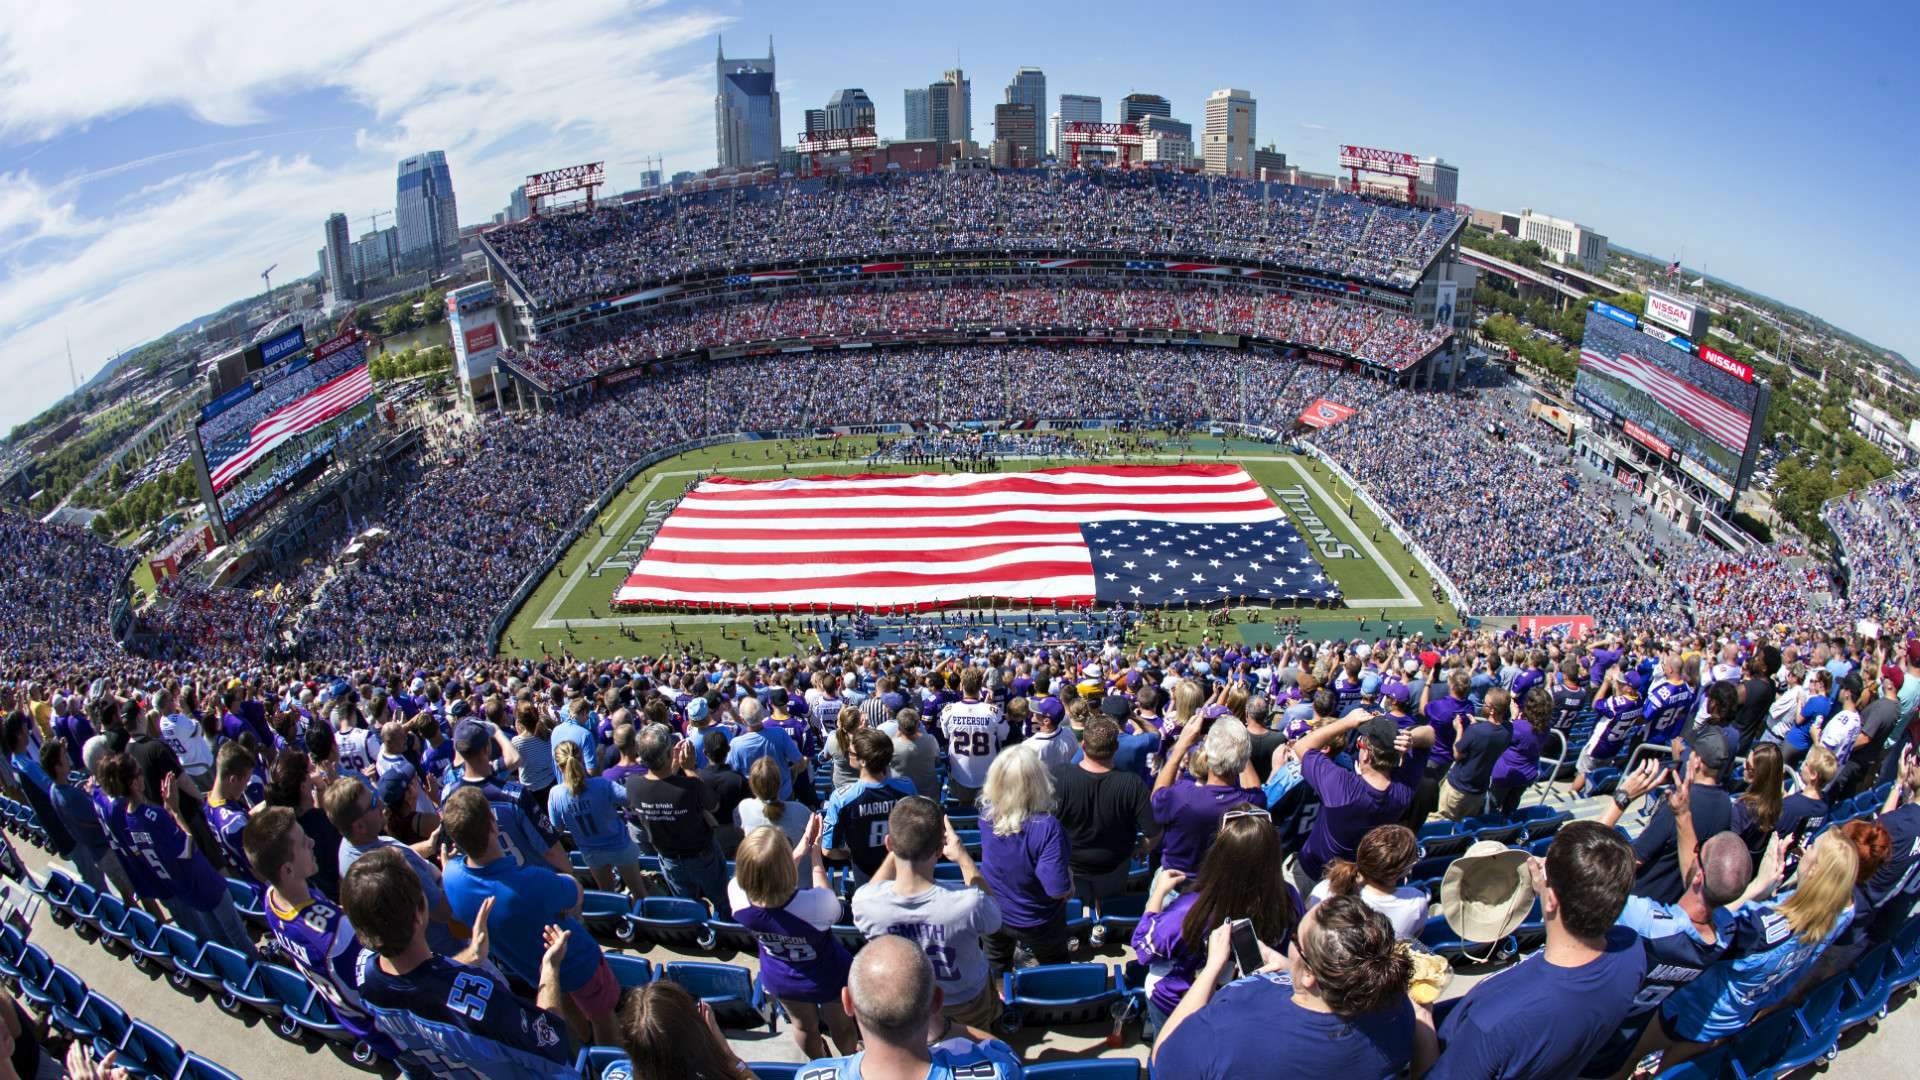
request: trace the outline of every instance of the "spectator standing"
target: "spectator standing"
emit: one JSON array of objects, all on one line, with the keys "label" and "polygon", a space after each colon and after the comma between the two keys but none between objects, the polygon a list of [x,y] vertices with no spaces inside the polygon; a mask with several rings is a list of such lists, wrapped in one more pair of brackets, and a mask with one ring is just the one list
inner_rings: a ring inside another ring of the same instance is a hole
[{"label": "spectator standing", "polygon": [[981,699],[980,692],[984,677],[978,669],[969,667],[961,675],[961,700],[945,705],[939,713],[940,731],[946,740],[949,757],[949,783],[951,797],[962,806],[972,806],[985,783],[989,769],[1009,738],[1010,729],[998,706]]},{"label": "spectator standing", "polygon": [[[795,779],[804,773],[806,766],[805,757],[786,730],[779,727],[767,727],[764,722],[764,710],[757,698],[742,699],[738,707],[738,715],[746,730],[735,738],[724,755],[725,762],[738,776],[749,776],[753,763],[763,756],[773,756],[780,771],[781,783],[779,798],[785,801],[792,798]],[[716,760],[709,754],[708,761]]]},{"label": "spectator standing", "polygon": [[638,849],[628,832],[622,812],[626,802],[625,792],[602,776],[589,776],[579,742],[565,739],[555,744],[555,760],[561,779],[549,791],[548,820],[571,836],[597,886],[605,891],[615,888],[616,878],[636,897],[644,897],[647,889],[638,864]]},{"label": "spectator standing", "polygon": [[549,792],[556,782],[552,739],[542,732],[543,719],[537,706],[531,701],[519,703],[514,712],[516,732],[510,744],[518,759],[518,780],[527,793],[529,801],[536,806],[544,806]]},{"label": "spectator standing", "polygon": [[[1217,706],[1211,718],[1205,712],[1185,723],[1173,748],[1163,762],[1150,797],[1155,821],[1164,829],[1162,847],[1163,869],[1196,874],[1226,811],[1249,803],[1264,810],[1265,800],[1250,762],[1251,743],[1244,725]],[[1180,780],[1181,770],[1191,768],[1192,781]],[[1204,732],[1205,740],[1199,753],[1193,752]]]},{"label": "spectator standing", "polygon": [[1898,775],[1877,820],[1888,832],[1891,854],[1879,871],[1866,883],[1865,892],[1874,915],[1869,937],[1875,942],[1889,940],[1910,915],[1920,894],[1920,752],[1910,745],[1902,751]]},{"label": "spectator standing", "polygon": [[716,841],[713,816],[719,803],[693,769],[691,743],[678,741],[664,725],[649,725],[638,738],[638,749],[648,774],[628,776],[626,783],[628,806],[646,832],[650,844],[660,859],[661,870],[675,896],[706,900],[720,917],[728,917],[725,864]]},{"label": "spectator standing", "polygon": [[731,858],[743,835],[734,825],[739,805],[750,796],[747,778],[734,769],[729,759],[727,737],[722,731],[710,730],[704,735],[707,764],[696,773],[715,797],[716,840],[724,854]]},{"label": "spectator standing", "polygon": [[[1433,736],[1427,725],[1403,732],[1394,716],[1372,717],[1357,712],[1316,729],[1292,747],[1300,760],[1301,780],[1316,794],[1321,806],[1298,853],[1291,859],[1289,876],[1297,891],[1310,892],[1332,859],[1353,859],[1360,840],[1376,826],[1401,820],[1417,796],[1415,789],[1425,767],[1424,752]],[[1328,748],[1342,749],[1348,734],[1358,733],[1355,769],[1344,769],[1329,757]]]},{"label": "spectator standing", "polygon": [[1452,751],[1455,763],[1444,779],[1438,810],[1443,818],[1457,822],[1477,816],[1484,810],[1495,767],[1513,740],[1511,725],[1511,699],[1507,691],[1492,687],[1484,694],[1481,717],[1471,718],[1464,712],[1455,718],[1456,728]]},{"label": "spectator standing", "polygon": [[[1056,813],[1071,846],[1070,866],[1075,896],[1091,912],[1097,912],[1101,900],[1126,891],[1131,862],[1136,856],[1145,855],[1160,832],[1146,784],[1136,774],[1115,769],[1112,764],[1119,742],[1118,728],[1112,719],[1102,716],[1089,723],[1082,739],[1083,758],[1064,772],[1057,789]],[[1104,940],[1104,925],[1095,925],[1096,946]]]},{"label": "spectator standing", "polygon": [[[1630,929],[1614,928],[1634,882],[1634,854],[1625,841],[1609,827],[1593,822],[1572,822],[1557,833],[1545,857],[1529,859],[1526,870],[1540,902],[1547,935],[1546,947],[1516,965],[1477,983],[1451,1011],[1438,1032],[1442,1049],[1430,1077],[1438,1079],[1501,1077],[1510,1080],[1555,1080],[1576,1074],[1620,1026],[1642,984],[1647,962],[1639,938]],[[1552,1024],[1535,1022],[1541,1016],[1554,1016]]]},{"label": "spectator standing", "polygon": [[1037,754],[1022,745],[996,757],[981,793],[982,869],[1002,912],[1002,928],[986,937],[985,948],[991,968],[997,973],[1011,968],[1017,946],[1023,945],[1042,964],[1067,962],[1068,938],[1065,923],[1065,900],[1071,897],[1070,844],[1060,823],[1051,812],[1054,800],[1051,776]]},{"label": "spectator standing", "polygon": [[114,818],[108,825],[149,868],[172,887],[171,895],[161,898],[178,923],[202,940],[215,941],[248,955],[254,952],[252,938],[233,905],[224,878],[195,846],[180,810],[182,794],[175,786],[175,776],[162,777],[160,802],[148,802],[137,764],[130,754],[108,756],[101,765],[101,785],[114,801]]},{"label": "spectator standing", "polygon": [[71,756],[66,739],[56,736],[43,743],[40,753],[41,764],[52,781],[48,793],[49,802],[75,843],[69,855],[82,881],[103,893],[109,880],[123,901],[137,903],[137,896],[112,849],[106,830],[88,792],[71,780]]},{"label": "spectator standing", "polygon": [[895,727],[892,736],[894,751],[889,770],[890,777],[909,781],[917,793],[935,798],[939,790],[938,773],[939,746],[936,740],[923,729],[919,711],[910,707],[903,707],[895,714]]},{"label": "spectator standing", "polygon": [[437,838],[409,846],[380,832],[384,817],[379,800],[352,778],[341,778],[328,785],[322,797],[323,809],[341,836],[338,859],[343,879],[352,864],[371,852],[392,848],[400,850],[404,860],[418,875],[423,894],[429,899],[429,923],[426,930],[435,950],[449,955],[464,947],[469,929],[452,925],[452,915],[445,896],[441,870],[429,857],[438,858],[440,843]]},{"label": "spectator standing", "polygon": [[[893,934],[916,942],[926,954],[944,998],[937,1030],[929,1029],[929,1043],[946,1038],[953,1024],[961,1025],[972,1039],[989,1039],[1002,1008],[982,945],[983,939],[1001,929],[1003,915],[985,878],[945,816],[931,799],[919,796],[902,800],[891,810],[887,838],[888,857],[870,881],[855,891],[852,902],[854,925],[869,939]],[[962,879],[957,885],[934,880],[935,863],[943,854],[959,868]]]},{"label": "spectator standing", "polygon": [[1488,807],[1494,813],[1508,818],[1517,811],[1524,795],[1538,779],[1540,757],[1550,733],[1554,707],[1550,692],[1537,682],[1521,700],[1520,716],[1510,725],[1511,740],[1496,763],[1490,779]]},{"label": "spectator standing", "polygon": [[[1730,829],[1733,823],[1732,802],[1718,780],[1731,752],[1724,735],[1719,728],[1696,729],[1689,740],[1691,755],[1685,766],[1685,785],[1689,792],[1695,835],[1711,836]],[[1670,807],[1663,802],[1632,844],[1639,870],[1633,893],[1664,903],[1676,903],[1683,891],[1676,827]],[[1626,792],[1616,791],[1614,804],[1605,809],[1600,820],[1610,826],[1617,822],[1624,809],[1621,798]]]},{"label": "spectator standing", "polygon": [[460,767],[442,795],[443,804],[456,792],[468,786],[479,788],[492,810],[498,823],[502,848],[520,866],[546,865],[559,872],[571,873],[571,864],[556,837],[548,829],[547,804],[520,783],[500,780],[492,765],[492,752],[497,749],[504,757],[515,753],[503,734],[490,730],[484,721],[466,720],[456,725],[453,741]]},{"label": "spectator standing", "polygon": [[244,792],[256,769],[256,760],[252,752],[239,741],[229,741],[220,746],[214,783],[208,794],[206,813],[208,824],[228,866],[235,876],[246,881],[258,881],[246,857],[242,836],[250,815]]},{"label": "spectator standing", "polygon": [[[761,979],[767,991],[791,1017],[793,1034],[803,1053],[812,1059],[828,1053],[823,1031],[843,1053],[854,1049],[854,1029],[840,1002],[852,958],[831,931],[841,915],[841,902],[830,883],[819,851],[821,822],[813,816],[798,849],[777,828],[758,828],[742,841],[728,895],[734,919],[750,930],[758,943]],[[798,888],[797,863],[812,863],[811,887]]]},{"label": "spectator standing", "polygon": [[917,794],[907,780],[890,778],[887,772],[894,747],[891,738],[873,728],[861,728],[850,737],[848,759],[858,771],[857,782],[838,788],[827,801],[823,811],[823,844],[829,855],[852,862],[856,882],[867,881],[885,859],[884,837],[889,813],[900,799]]}]

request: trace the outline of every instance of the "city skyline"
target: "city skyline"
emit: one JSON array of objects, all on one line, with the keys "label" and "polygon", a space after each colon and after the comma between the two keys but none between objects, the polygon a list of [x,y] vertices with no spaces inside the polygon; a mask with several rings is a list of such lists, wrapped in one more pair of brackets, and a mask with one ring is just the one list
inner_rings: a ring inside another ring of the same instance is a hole
[{"label": "city skyline", "polygon": [[[778,94],[814,108],[839,88],[865,87],[883,138],[903,136],[902,92],[958,67],[978,86],[972,137],[1021,66],[1046,72],[1048,117],[1064,92],[1099,96],[1110,121],[1127,92],[1158,93],[1199,134],[1209,91],[1243,87],[1259,104],[1257,139],[1309,171],[1333,172],[1333,146],[1346,141],[1441,157],[1460,168],[1462,202],[1516,213],[1525,207],[1590,224],[1623,246],[1670,258],[1805,310],[1878,344],[1920,359],[1920,328],[1906,311],[1917,273],[1883,237],[1885,216],[1901,214],[1895,185],[1914,164],[1915,75],[1892,44],[1917,20],[1906,8],[1838,23],[1779,5],[1614,10],[1610,26],[1643,26],[1658,11],[1662,41],[1700,43],[1706,55],[1682,65],[1628,52],[1589,76],[1590,96],[1512,93],[1526,79],[1500,66],[1592,26],[1573,12],[1502,21],[1502,36],[1429,25],[1396,37],[1391,17],[1225,5],[1195,15],[1198,24],[1144,43],[1050,48],[1093,10],[1112,20],[1151,10],[1133,3],[1037,10],[1005,4],[1030,32],[1005,40],[915,14],[885,11],[851,37],[776,6],[588,1],[536,22],[506,3],[427,1],[416,12],[347,3],[337,32],[291,59],[266,44],[295,32],[292,12],[142,11],[109,28],[50,9],[0,14],[0,352],[0,377],[16,388],[0,419],[8,427],[66,393],[65,335],[84,373],[96,372],[109,356],[257,291],[259,269],[274,263],[312,273],[323,222],[340,210],[357,237],[370,210],[392,206],[395,162],[423,148],[445,148],[466,226],[486,222],[530,171],[605,159],[611,192],[636,186],[643,156],[665,154],[668,174],[715,164],[713,38],[724,33],[754,53],[768,36],[779,42]],[[161,61],[198,41],[206,63],[190,75]],[[1862,175],[1841,186],[1815,176],[1856,161]],[[798,107],[784,115],[778,142],[790,146],[800,129]],[[1246,31],[1208,46],[1205,27],[1231,24]],[[1549,64],[1533,78],[1577,78]],[[557,87],[553,67],[585,74]],[[1342,55],[1372,58],[1348,75]],[[1277,65],[1267,43],[1292,41]]]}]

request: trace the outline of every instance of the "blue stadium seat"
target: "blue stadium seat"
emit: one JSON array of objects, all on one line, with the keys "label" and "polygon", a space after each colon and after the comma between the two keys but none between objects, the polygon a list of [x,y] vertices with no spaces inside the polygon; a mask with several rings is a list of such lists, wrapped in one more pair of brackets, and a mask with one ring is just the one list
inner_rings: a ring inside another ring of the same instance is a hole
[{"label": "blue stadium seat", "polygon": [[190,1052],[183,1061],[182,1066],[175,1080],[241,1080],[239,1075],[214,1062]]},{"label": "blue stadium seat", "polygon": [[275,1028],[283,1037],[296,1039],[302,1030],[312,1031],[332,1039],[338,1039],[344,1030],[336,1022],[324,1002],[300,973],[290,968],[271,963],[261,963],[255,967],[261,986],[277,1007]]},{"label": "blue stadium seat", "polygon": [[[1570,812],[1554,810],[1547,807],[1524,808],[1515,818],[1521,820],[1525,827],[1525,839],[1530,842],[1552,837],[1567,823],[1573,820],[1574,816]],[[1544,813],[1529,813],[1529,811],[1547,811]]]},{"label": "blue stadium seat", "polygon": [[1511,936],[1501,942],[1475,942],[1466,940],[1454,932],[1443,915],[1435,915],[1428,918],[1419,938],[1420,943],[1435,953],[1445,957],[1450,963],[1489,964],[1512,956],[1519,950],[1515,938]]},{"label": "blue stadium seat", "polygon": [[250,882],[229,876],[226,880],[229,894],[239,914],[250,923],[263,927],[267,924],[261,889]]},{"label": "blue stadium seat", "polygon": [[130,1033],[132,1020],[122,1007],[113,1002],[90,991],[89,1001],[83,1012],[85,1019],[94,1029],[92,1043],[97,1057],[102,1057],[124,1045]]},{"label": "blue stadium seat", "polygon": [[1001,1023],[1010,1031],[1026,1026],[1048,1027],[1066,1024],[1084,1023],[1108,1017],[1112,1007],[1123,995],[1124,987],[1116,983],[1112,969],[1099,963],[1071,963],[1036,966],[1007,972],[1003,977],[1003,996],[1008,1010]]},{"label": "blue stadium seat", "polygon": [[[759,1063],[749,1063],[747,1067],[756,1080],[797,1080],[801,1066],[797,1063],[778,1063],[763,1062]],[[1031,1075],[1030,1068],[1026,1075]]]},{"label": "blue stadium seat", "polygon": [[117,897],[109,893],[101,893],[97,898],[88,920],[105,943],[132,953],[131,937],[132,931],[127,928],[128,907]]},{"label": "blue stadium seat", "polygon": [[829,929],[833,935],[850,954],[858,953],[866,944],[866,938],[857,927],[851,924],[836,924]]},{"label": "blue stadium seat", "polygon": [[629,1064],[625,1053],[619,1046],[582,1046],[575,1060],[575,1067],[584,1080],[601,1080],[612,1066]]},{"label": "blue stadium seat", "polygon": [[709,938],[706,947],[717,952],[725,952],[752,954],[757,953],[758,943],[752,932],[738,922],[714,916],[707,920],[706,925],[709,931]]},{"label": "blue stadium seat", "polygon": [[1588,797],[1594,797],[1610,794],[1621,778],[1621,769],[1609,766],[1594,769],[1587,777],[1588,783],[1582,794]]},{"label": "blue stadium seat", "polygon": [[705,962],[683,961],[665,964],[660,970],[659,977],[676,983],[710,1006],[718,1023],[723,1027],[756,1027],[764,1025],[771,1031],[775,1028],[775,1012],[759,981],[749,969],[735,965]]},{"label": "blue stadium seat", "polygon": [[53,970],[53,963],[46,951],[37,945],[27,944],[13,965],[13,970],[9,972],[22,995],[31,999],[38,994]]},{"label": "blue stadium seat", "polygon": [[[77,883],[74,878],[56,868],[50,870],[46,881],[31,887],[48,903],[50,916],[56,924],[64,927],[71,925],[72,915],[69,907],[74,887]],[[34,881],[30,873],[27,878],[30,883]]]},{"label": "blue stadium seat", "polygon": [[162,941],[162,924],[142,908],[130,908],[122,927],[127,936],[127,942],[133,952],[133,963],[142,970],[160,970],[167,966],[169,955],[166,945]]},{"label": "blue stadium seat", "polygon": [[201,964],[216,973],[218,981],[214,987],[220,1007],[228,1011],[237,1011],[242,1003],[268,1014],[278,1011],[278,1003],[261,982],[255,962],[244,954],[225,945],[208,942],[200,959]]},{"label": "blue stadium seat", "polygon": [[176,925],[169,924],[162,927],[160,943],[166,948],[169,959],[168,979],[176,988],[185,990],[197,982],[211,990],[218,986],[218,973],[201,960],[207,944]]},{"label": "blue stadium seat", "polygon": [[1728,1046],[1722,1045],[1694,1057],[1671,1068],[1663,1069],[1653,1080],[1718,1080],[1726,1072],[1729,1053]]},{"label": "blue stadium seat", "polygon": [[1727,1072],[1737,1080],[1746,1080],[1773,1075],[1770,1067],[1780,1056],[1788,1041],[1793,1018],[1791,1011],[1783,1008],[1761,1015],[1749,1023],[1728,1045]]},{"label": "blue stadium seat", "polygon": [[120,1047],[116,1064],[129,1070],[134,1076],[154,1080],[173,1080],[180,1072],[185,1055],[178,1043],[164,1033],[144,1022],[136,1020],[130,1025],[124,1042]]},{"label": "blue stadium seat", "polygon": [[1895,935],[1892,941],[1893,958],[1890,965],[1891,969],[1890,979],[1894,987],[1900,988],[1920,980],[1920,914],[1915,914]]},{"label": "blue stadium seat", "polygon": [[24,936],[10,924],[0,923],[0,975],[16,980],[20,977],[19,962],[21,955],[28,946]]},{"label": "blue stadium seat", "polygon": [[1031,1080],[1138,1080],[1141,1076],[1141,1062],[1131,1058],[1091,1058],[1087,1059],[1044,1062],[1025,1066],[1023,1075]]},{"label": "blue stadium seat", "polygon": [[1472,834],[1475,843],[1485,840],[1491,840],[1506,845],[1512,845],[1520,840],[1527,828],[1526,823],[1507,822],[1496,824],[1489,824],[1479,828]]},{"label": "blue stadium seat", "polygon": [[623,893],[593,889],[585,889],[582,895],[581,920],[590,933],[598,937],[616,937],[633,908],[632,901]]},{"label": "blue stadium seat", "polygon": [[1516,951],[1521,954],[1527,954],[1544,945],[1546,936],[1543,913],[1540,900],[1536,898],[1525,919],[1516,929],[1514,936]]},{"label": "blue stadium seat", "polygon": [[1070,937],[1085,943],[1094,923],[1094,919],[1086,910],[1081,901],[1076,899],[1066,901],[1065,928]]},{"label": "blue stadium seat", "polygon": [[1877,1023],[1886,1016],[1888,1004],[1894,989],[1895,963],[1892,940],[1871,947],[1847,971],[1846,990],[1842,995],[1838,1007],[1839,1029],[1843,1031],[1862,1023]]},{"label": "blue stadium seat", "polygon": [[652,964],[643,958],[617,953],[608,953],[604,956],[619,986],[624,989],[644,986],[653,981],[654,972]]},{"label": "blue stadium seat", "polygon": [[1144,906],[1148,898],[1145,894],[1134,893],[1106,897],[1099,902],[1099,922],[1107,927],[1108,941],[1128,941],[1144,914]]},{"label": "blue stadium seat", "polygon": [[650,897],[639,900],[628,914],[625,924],[616,934],[619,939],[643,948],[656,944],[676,949],[707,948],[711,940],[711,933],[706,924],[710,913],[705,903],[700,900],[676,897]]},{"label": "blue stadium seat", "polygon": [[71,1017],[80,1009],[88,990],[84,982],[69,969],[53,963],[46,977],[39,985],[31,986],[22,983],[23,995],[41,1011],[50,1014],[57,1022],[63,1016]]},{"label": "blue stadium seat", "polygon": [[1837,1050],[1841,1028],[1838,1005],[1848,980],[1845,972],[1830,977],[1809,993],[1799,1008],[1793,1010],[1788,1042],[1777,1058],[1760,1074],[1772,1078],[1784,1077],[1803,1068],[1829,1061]]}]

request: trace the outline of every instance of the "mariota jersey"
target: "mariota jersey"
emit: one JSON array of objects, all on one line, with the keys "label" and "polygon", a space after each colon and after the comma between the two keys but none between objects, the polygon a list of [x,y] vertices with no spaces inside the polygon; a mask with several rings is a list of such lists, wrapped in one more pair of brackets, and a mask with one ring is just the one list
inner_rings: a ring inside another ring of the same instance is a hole
[{"label": "mariota jersey", "polygon": [[273,890],[268,890],[265,906],[268,925],[277,944],[321,997],[325,998],[339,1021],[357,1036],[364,1037],[374,1029],[373,1019],[365,1008],[358,991],[359,973],[365,951],[339,908],[317,894],[298,906],[288,906]]},{"label": "mariota jersey", "polygon": [[362,953],[359,984],[365,1006],[371,1010],[380,1030],[395,1041],[407,1061],[435,1078],[503,1077],[575,1077],[563,1021],[547,1011],[522,1002],[493,972],[436,955],[402,976],[382,971],[373,952]]},{"label": "mariota jersey", "polygon": [[890,812],[899,801],[916,793],[911,781],[901,778],[892,778],[882,783],[872,784],[862,781],[843,787],[830,798],[823,814],[823,847],[847,850],[850,861],[867,876],[876,873],[888,854],[885,843]]},{"label": "mariota jersey", "polygon": [[[1013,1080],[1023,1075],[1018,1057],[1008,1045],[998,1040],[970,1043],[955,1040],[932,1047],[931,1064],[925,1080]],[[801,1067],[796,1080],[860,1080],[864,1051],[847,1057],[820,1059]],[[603,1080],[628,1080],[630,1073],[617,1079],[611,1069]]]}]

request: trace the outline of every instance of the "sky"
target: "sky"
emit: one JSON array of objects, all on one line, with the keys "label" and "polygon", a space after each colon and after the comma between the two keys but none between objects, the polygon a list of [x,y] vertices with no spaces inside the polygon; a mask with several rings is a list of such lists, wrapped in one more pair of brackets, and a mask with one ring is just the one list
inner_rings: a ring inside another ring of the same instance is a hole
[{"label": "sky", "polygon": [[773,37],[786,141],[836,88],[859,85],[875,100],[882,137],[904,135],[903,92],[959,63],[971,80],[975,139],[990,140],[992,107],[1018,66],[1045,70],[1050,112],[1062,92],[1100,95],[1109,120],[1128,91],[1161,93],[1199,133],[1207,93],[1231,85],[1257,98],[1256,137],[1308,170],[1331,171],[1341,142],[1440,156],[1460,169],[1460,200],[1474,206],[1572,217],[1639,251],[1669,257],[1804,309],[1920,361],[1915,184],[1920,181],[1920,66],[1911,61],[1920,5],[1879,3],[1501,4],[1082,3],[925,5],[701,2],[694,0],[417,0],[404,4],[335,0],[321,19],[310,6],[219,0],[157,0],[100,14],[101,0],[0,6],[0,388],[0,431],[68,392],[67,343],[83,380],[116,353],[259,290],[265,267],[282,283],[314,272],[326,214],[345,211],[356,236],[393,205],[396,162],[428,148],[446,151],[463,226],[489,221],[527,172],[604,159],[612,192],[634,186],[646,157],[664,155],[668,172],[712,166],[715,35],[736,55],[761,55]]}]

